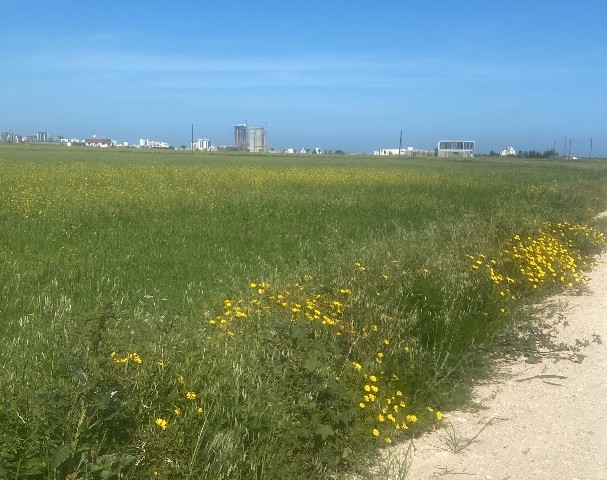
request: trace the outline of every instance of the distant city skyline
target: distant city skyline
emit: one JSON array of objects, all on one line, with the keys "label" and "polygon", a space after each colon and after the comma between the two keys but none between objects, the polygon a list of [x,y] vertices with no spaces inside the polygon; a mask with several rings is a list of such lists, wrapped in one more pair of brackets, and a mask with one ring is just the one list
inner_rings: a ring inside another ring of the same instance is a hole
[{"label": "distant city skyline", "polygon": [[[62,134],[53,135],[45,131],[39,131],[34,134],[24,135],[20,132],[0,130],[0,143],[13,142],[30,143],[34,142],[43,143],[49,142],[58,143],[62,141],[71,144],[74,140],[89,145],[91,139],[108,140],[108,146],[155,148],[196,148],[200,150],[209,150],[231,148],[235,150],[244,150],[252,152],[273,151],[294,152],[315,151],[319,153],[334,150],[317,146],[312,148],[308,146],[298,147],[274,148],[267,141],[267,132],[265,127],[257,127],[245,124],[233,125],[233,143],[217,143],[213,139],[195,134],[193,143],[190,135],[190,142],[180,142],[174,143],[143,138],[124,140],[121,136],[111,135],[106,137],[93,134],[82,137]],[[552,147],[540,149],[529,149],[540,153],[553,150],[560,156],[607,158],[596,151],[594,140],[590,137],[582,142],[565,136],[561,148],[557,148],[559,141],[555,140]],[[434,141],[434,147],[421,147],[410,145],[402,145],[402,149],[391,147],[378,147],[371,151],[347,152],[352,153],[384,155],[405,155],[412,152],[416,154],[432,154],[438,145],[439,150],[444,140]],[[508,145],[503,148],[492,148],[486,151],[480,151],[474,145],[470,150],[478,154],[515,155],[517,150],[512,145]],[[191,135],[194,134],[194,125],[190,125]],[[453,139],[447,142],[454,143]],[[523,151],[526,149],[517,149]]]},{"label": "distant city skyline", "polygon": [[500,3],[465,0],[458,2],[405,2],[392,0],[371,4],[349,1],[334,3],[317,0],[301,3],[269,1],[204,4],[186,0],[177,4],[106,1],[101,15],[98,4],[58,0],[51,3],[25,0],[18,5],[24,16],[1,0],[0,38],[5,66],[0,75],[0,132],[9,129],[30,135],[45,129],[50,135],[110,137],[133,142],[140,138],[157,138],[176,146],[191,144],[191,123],[197,138],[211,138],[215,145],[232,145],[234,124],[262,125],[268,132],[268,146],[277,150],[302,147],[368,153],[378,149],[399,147],[399,131],[403,131],[403,145],[426,149],[435,148],[437,140],[475,139],[477,152],[499,151],[511,145],[520,150],[570,149],[573,156],[587,156],[593,139],[593,156],[607,157],[607,132],[603,123],[607,102],[602,80],[607,72],[607,34],[603,24],[607,14],[607,3],[601,0],[534,2],[515,0]]}]

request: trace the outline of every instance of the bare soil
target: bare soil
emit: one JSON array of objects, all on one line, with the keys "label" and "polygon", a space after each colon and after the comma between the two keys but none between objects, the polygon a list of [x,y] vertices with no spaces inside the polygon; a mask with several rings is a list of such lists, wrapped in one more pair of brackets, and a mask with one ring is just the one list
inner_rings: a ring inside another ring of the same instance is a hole
[{"label": "bare soil", "polygon": [[607,480],[607,262],[602,259],[590,274],[589,293],[572,296],[559,296],[555,300],[564,302],[557,340],[572,346],[578,345],[579,353],[572,355],[543,355],[540,363],[529,364],[523,359],[503,365],[493,381],[478,387],[474,396],[483,407],[475,411],[454,411],[445,415],[445,422],[441,428],[409,444],[399,445],[386,449],[380,478],[417,480],[441,478],[449,479],[546,480],[564,479],[571,480]]}]

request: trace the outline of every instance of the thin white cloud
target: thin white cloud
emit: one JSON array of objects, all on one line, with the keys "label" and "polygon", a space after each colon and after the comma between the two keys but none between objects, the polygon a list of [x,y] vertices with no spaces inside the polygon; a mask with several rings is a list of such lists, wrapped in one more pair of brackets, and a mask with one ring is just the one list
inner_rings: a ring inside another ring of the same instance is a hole
[{"label": "thin white cloud", "polygon": [[403,89],[454,83],[479,84],[496,84],[524,82],[545,78],[566,77],[572,75],[571,70],[560,67],[502,63],[474,60],[464,60],[445,57],[389,59],[370,55],[313,55],[285,57],[223,57],[200,55],[176,55],[140,54],[81,51],[50,59],[46,56],[25,56],[21,61],[25,70],[57,78],[85,77],[90,81],[99,83],[118,82],[141,84],[168,89],[203,88],[243,88],[247,87],[322,88],[328,87],[383,89]]}]

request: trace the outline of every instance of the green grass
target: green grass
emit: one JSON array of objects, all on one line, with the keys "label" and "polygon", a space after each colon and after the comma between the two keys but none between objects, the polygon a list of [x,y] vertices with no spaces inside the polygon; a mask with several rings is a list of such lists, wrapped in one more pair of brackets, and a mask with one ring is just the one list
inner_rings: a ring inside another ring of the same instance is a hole
[{"label": "green grass", "polygon": [[[5,347],[0,354],[0,476],[24,478],[149,478],[234,478],[318,478],[355,467],[376,447],[436,425],[436,409],[448,409],[463,402],[476,377],[487,373],[487,358],[520,317],[521,307],[569,283],[556,281],[531,289],[533,282],[517,273],[521,260],[503,253],[517,234],[529,240],[558,237],[580,269],[604,244],[591,230],[553,226],[591,224],[593,215],[607,206],[607,163],[492,159],[387,159],[376,157],[193,154],[189,152],[0,146],[0,339]],[[481,253],[516,280],[506,299],[499,294],[505,288],[471,266]],[[366,386],[379,389],[376,401],[364,400]],[[143,362],[118,362],[135,351]],[[166,431],[154,424],[157,417],[168,421]],[[377,420],[389,410],[396,421]]]}]

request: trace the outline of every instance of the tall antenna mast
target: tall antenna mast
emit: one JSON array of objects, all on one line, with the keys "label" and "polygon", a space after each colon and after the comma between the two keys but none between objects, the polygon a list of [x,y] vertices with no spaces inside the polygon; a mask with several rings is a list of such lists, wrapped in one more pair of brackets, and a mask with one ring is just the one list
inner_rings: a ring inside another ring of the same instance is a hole
[{"label": "tall antenna mast", "polygon": [[402,129],[400,132],[399,150],[399,156],[402,155]]},{"label": "tall antenna mast", "polygon": [[590,159],[592,159],[592,152],[593,142],[592,137],[590,137]]}]

